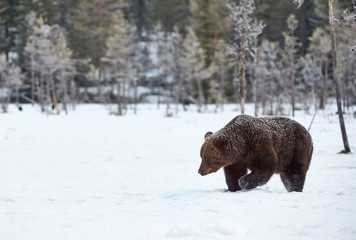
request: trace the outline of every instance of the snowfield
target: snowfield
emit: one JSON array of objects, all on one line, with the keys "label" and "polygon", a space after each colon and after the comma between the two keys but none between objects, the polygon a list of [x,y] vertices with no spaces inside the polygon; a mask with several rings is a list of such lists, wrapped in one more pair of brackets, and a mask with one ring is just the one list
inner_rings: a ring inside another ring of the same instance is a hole
[{"label": "snowfield", "polygon": [[[266,185],[250,191],[227,192],[223,171],[203,177],[197,173],[200,163],[200,149],[205,133],[210,130],[216,132],[238,114],[234,106],[226,106],[224,113],[196,113],[194,107],[171,118],[164,117],[165,105],[158,111],[155,105],[139,105],[137,115],[129,114],[123,117],[111,116],[103,105],[83,105],[67,115],[49,116],[40,113],[39,108],[26,105],[23,112],[19,112],[14,106],[10,106],[10,114],[0,114],[0,240],[58,240],[171,239],[284,239],[356,239],[356,120],[350,115],[344,115],[352,154],[346,155],[337,154],[343,147],[338,120],[334,107],[319,112],[311,129],[314,145],[314,152],[303,193],[288,193],[277,174]],[[294,119],[308,127],[313,116],[299,111]],[[248,106],[248,113],[252,113],[253,106]]]}]

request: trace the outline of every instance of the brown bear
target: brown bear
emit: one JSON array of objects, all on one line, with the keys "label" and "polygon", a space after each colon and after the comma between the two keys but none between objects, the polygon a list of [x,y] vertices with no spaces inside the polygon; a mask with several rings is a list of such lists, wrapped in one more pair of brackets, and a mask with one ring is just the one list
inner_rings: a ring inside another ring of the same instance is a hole
[{"label": "brown bear", "polygon": [[[225,127],[215,133],[207,132],[200,153],[202,160],[198,173],[203,176],[217,171],[224,166],[224,170],[228,191],[237,191],[243,189],[252,189],[262,185],[266,184],[274,173],[279,173],[282,181],[287,191],[293,191],[302,192],[307,171],[309,167],[313,150],[313,146],[311,137],[309,133],[302,125],[295,121],[284,117],[277,117],[257,118],[246,115],[240,115],[231,120]],[[249,169],[251,172],[247,174]]]}]

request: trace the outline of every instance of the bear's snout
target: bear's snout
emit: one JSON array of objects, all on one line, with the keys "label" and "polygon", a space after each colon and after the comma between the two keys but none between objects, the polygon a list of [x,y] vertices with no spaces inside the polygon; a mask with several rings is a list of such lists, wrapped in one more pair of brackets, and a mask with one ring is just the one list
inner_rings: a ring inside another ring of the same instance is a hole
[{"label": "bear's snout", "polygon": [[198,173],[202,176],[204,176],[208,174],[207,168],[206,170],[203,166],[200,166],[199,171],[198,169]]},{"label": "bear's snout", "polygon": [[204,166],[200,166],[199,171],[198,169],[198,173],[202,176],[204,176],[210,173],[210,169],[208,167],[208,169],[205,167]]}]

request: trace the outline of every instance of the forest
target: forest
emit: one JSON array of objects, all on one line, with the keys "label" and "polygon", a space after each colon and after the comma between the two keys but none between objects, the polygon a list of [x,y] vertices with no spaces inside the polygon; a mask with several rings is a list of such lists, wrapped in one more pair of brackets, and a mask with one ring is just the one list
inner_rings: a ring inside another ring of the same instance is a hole
[{"label": "forest", "polygon": [[[242,239],[246,240],[267,239],[349,240],[356,239],[356,31],[356,0],[0,0],[0,240],[102,240]],[[200,167],[202,161],[211,162],[212,166],[206,170],[215,172],[203,177]],[[313,149],[311,162],[299,167],[304,155]],[[304,192],[288,192],[290,185],[302,183]],[[248,178],[255,182],[252,187],[239,180]],[[235,118],[241,118],[250,123],[244,125]],[[207,153],[207,140],[211,148],[211,157]],[[302,171],[307,173],[305,178],[298,177]]]},{"label": "forest", "polygon": [[25,102],[40,106],[43,112],[49,114],[67,113],[71,105],[89,103],[116,104],[109,112],[123,116],[130,110],[137,111],[136,104],[150,102],[165,106],[167,116],[173,116],[178,110],[177,105],[182,104],[184,109],[194,103],[201,113],[207,104],[214,104],[217,111],[222,111],[225,103],[240,104],[241,112],[244,113],[244,103],[254,103],[256,115],[294,115],[294,110],[304,110],[311,113],[324,108],[329,99],[334,100],[336,93],[333,78],[338,78],[343,111],[348,110],[356,103],[356,81],[355,0],[333,0],[338,72],[333,76],[332,40],[330,29],[328,1],[306,1],[302,2],[279,0],[227,0],[37,0],[0,0],[0,97],[2,112],[6,112],[8,103],[16,103],[20,109]]}]

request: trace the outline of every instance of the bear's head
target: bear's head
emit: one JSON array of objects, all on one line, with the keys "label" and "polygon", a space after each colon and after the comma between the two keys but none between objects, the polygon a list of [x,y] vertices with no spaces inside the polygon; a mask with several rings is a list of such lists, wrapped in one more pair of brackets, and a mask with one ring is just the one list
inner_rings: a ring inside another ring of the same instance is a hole
[{"label": "bear's head", "polygon": [[225,157],[226,156],[224,153],[227,147],[228,139],[224,134],[219,134],[215,135],[211,132],[207,132],[205,135],[205,141],[202,146],[200,153],[202,160],[198,173],[203,176],[218,171],[222,167],[229,165],[229,163]]}]

